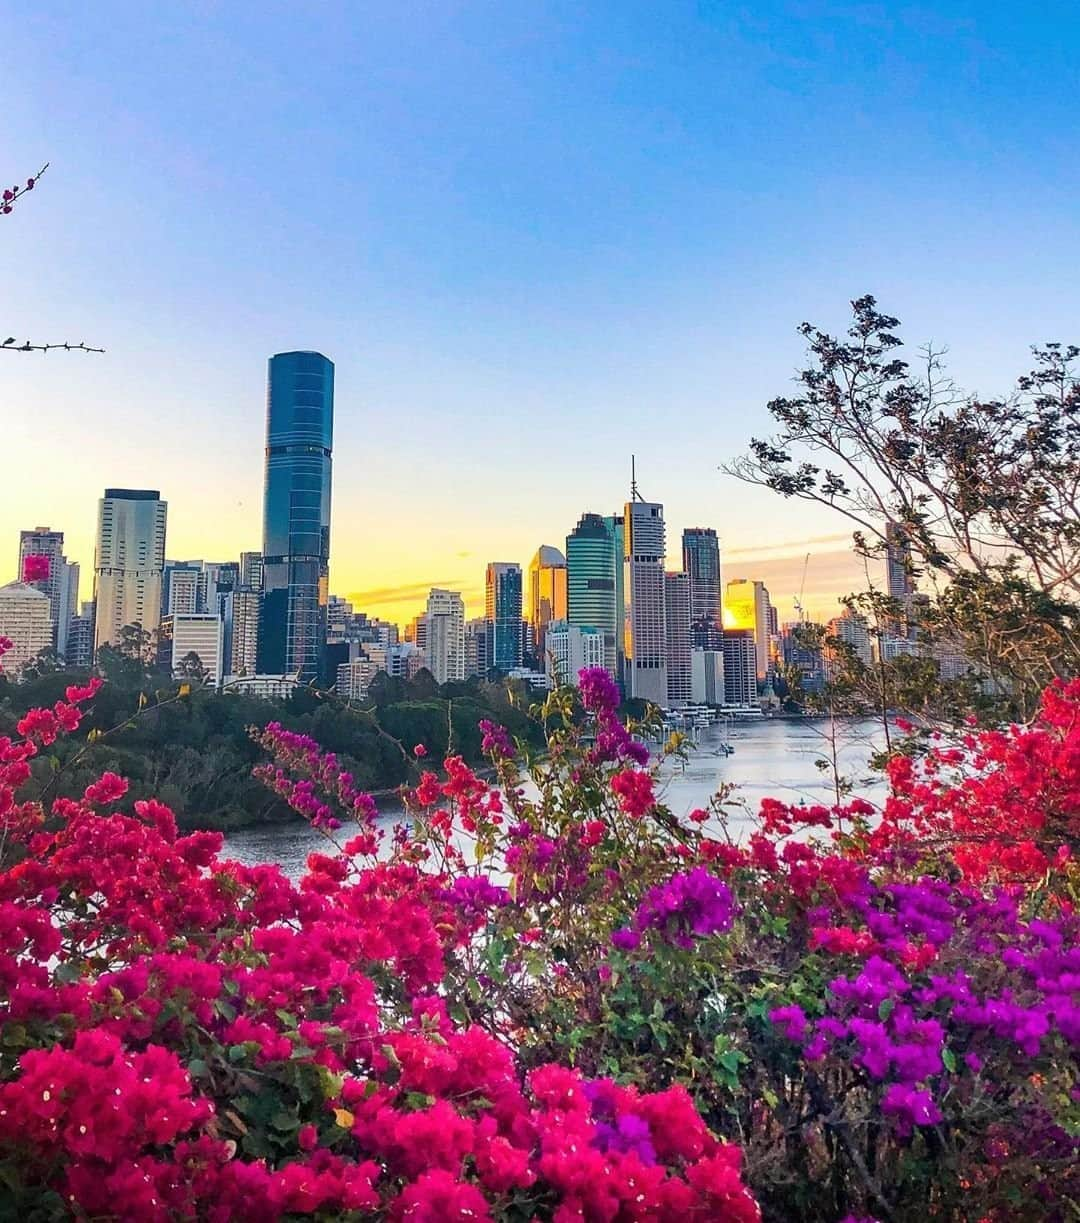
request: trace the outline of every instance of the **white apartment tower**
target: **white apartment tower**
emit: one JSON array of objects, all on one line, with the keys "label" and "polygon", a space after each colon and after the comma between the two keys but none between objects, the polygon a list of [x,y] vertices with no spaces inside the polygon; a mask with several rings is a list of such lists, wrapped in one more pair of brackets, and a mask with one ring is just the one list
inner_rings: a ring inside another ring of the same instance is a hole
[{"label": "white apartment tower", "polygon": [[[18,579],[27,583],[49,596],[53,628],[53,644],[61,659],[66,659],[70,624],[78,610],[79,564],[67,561],[64,555],[64,534],[46,527],[38,527],[20,532]],[[28,580],[27,561],[29,557],[44,557],[48,566],[47,574],[39,578]]]},{"label": "white apartment tower", "polygon": [[0,587],[0,636],[11,640],[11,648],[0,657],[0,670],[16,675],[42,651],[53,645],[53,624],[49,595],[28,584],[16,581]]},{"label": "white apartment tower", "polygon": [[465,645],[465,618],[463,598],[460,593],[441,589],[431,589],[425,614],[427,667],[438,684],[465,680]]},{"label": "white apartment tower", "polygon": [[164,564],[167,505],[156,490],[107,489],[99,504],[94,587],[96,607],[94,647],[118,642],[123,626],[135,623],[151,633],[157,629],[161,618],[162,577]]},{"label": "white apartment tower", "polygon": [[233,676],[254,675],[257,670],[258,627],[260,608],[260,594],[252,589],[238,588],[221,596],[221,615],[224,631],[223,652],[226,673]]},{"label": "white apartment tower", "polygon": [[665,594],[665,530],[662,505],[635,499],[626,503],[624,513],[624,599],[625,603],[624,642],[625,661],[624,682],[628,696],[666,707],[668,703],[667,646]]}]

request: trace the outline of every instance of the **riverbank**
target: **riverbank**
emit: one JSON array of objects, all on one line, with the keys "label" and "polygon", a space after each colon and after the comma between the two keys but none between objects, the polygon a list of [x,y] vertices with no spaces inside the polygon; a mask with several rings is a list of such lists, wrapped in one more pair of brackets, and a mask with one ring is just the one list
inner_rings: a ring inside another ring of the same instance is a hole
[{"label": "riverbank", "polygon": [[[829,737],[803,720],[764,719],[738,724],[722,737],[735,749],[731,755],[720,753],[721,731],[710,727],[685,762],[669,760],[662,769],[657,788],[659,799],[680,816],[705,806],[722,785],[734,785],[728,822],[735,833],[749,828],[762,799],[771,796],[791,802],[830,803],[836,800],[832,778],[815,763],[831,756]],[[280,865],[292,877],[299,877],[310,852],[328,852],[330,841],[299,819],[290,825],[255,826],[227,831],[225,854],[248,864],[271,862]],[[880,724],[852,719],[838,731],[837,754],[841,772],[855,787],[855,792],[876,803],[883,801],[885,788],[882,776],[868,769],[868,761],[879,746]],[[387,826],[404,816],[404,808],[388,794],[380,807],[380,816]]]}]

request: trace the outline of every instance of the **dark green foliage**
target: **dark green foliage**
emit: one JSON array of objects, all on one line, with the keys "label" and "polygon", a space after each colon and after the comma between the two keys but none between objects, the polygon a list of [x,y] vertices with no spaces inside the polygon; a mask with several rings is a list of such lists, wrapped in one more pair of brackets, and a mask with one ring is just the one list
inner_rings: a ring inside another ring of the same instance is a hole
[{"label": "dark green foliage", "polygon": [[[540,733],[500,687],[477,681],[438,688],[426,672],[411,682],[380,676],[370,700],[362,705],[311,689],[301,689],[286,701],[269,701],[200,686],[195,675],[178,683],[153,672],[140,660],[109,649],[102,661],[112,678],[94,698],[77,737],[62,738],[35,759],[27,798],[77,797],[107,769],[130,780],[126,804],[153,796],[172,807],[182,828],[229,829],[271,821],[299,819],[250,776],[260,755],[248,732],[273,720],[312,737],[338,755],[363,789],[386,792],[416,781],[420,772],[412,748],[422,743],[436,760],[449,751],[473,763],[481,760],[479,722],[483,717],[502,721],[516,734],[534,738]],[[50,671],[16,685],[0,675],[0,735],[12,733],[19,718],[29,709],[62,701],[67,685],[85,682],[87,672]]]}]

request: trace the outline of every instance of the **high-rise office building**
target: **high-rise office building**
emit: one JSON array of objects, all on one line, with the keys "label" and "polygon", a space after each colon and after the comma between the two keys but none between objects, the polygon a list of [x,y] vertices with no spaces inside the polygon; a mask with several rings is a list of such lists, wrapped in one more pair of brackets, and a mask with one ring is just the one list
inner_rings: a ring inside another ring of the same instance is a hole
[{"label": "high-rise office building", "polygon": [[81,611],[70,619],[65,657],[68,665],[72,667],[89,667],[93,659],[94,605],[92,601],[86,601],[81,604]]},{"label": "high-rise office building", "polygon": [[624,516],[620,514],[604,516],[605,526],[608,532],[615,559],[615,608],[616,622],[615,645],[615,677],[622,686],[624,666],[623,639],[625,618],[625,577]]},{"label": "high-rise office building", "polygon": [[724,704],[749,709],[757,705],[757,652],[755,635],[751,629],[724,629],[722,644],[724,689]]},{"label": "high-rise office building", "polygon": [[[566,539],[567,589],[567,622],[574,626],[595,628],[602,634],[604,645],[604,666],[613,677],[618,677],[618,638],[623,630],[618,614],[618,590],[621,586],[621,577],[617,582],[617,574],[623,568],[621,551],[616,551],[613,530],[605,518],[595,513],[585,513]],[[621,536],[621,517],[618,528]]]},{"label": "high-rise office building", "polygon": [[[873,660],[872,642],[868,624],[865,617],[853,611],[849,608],[845,608],[844,612],[830,621],[826,627],[826,634],[847,646],[864,666],[870,666]],[[840,660],[840,649],[834,646],[825,648],[826,671],[831,676],[836,673]]]},{"label": "high-rise office building", "polygon": [[816,693],[822,689],[825,679],[823,657],[821,651],[814,642],[813,632],[819,627],[803,620],[784,625],[779,638],[779,653],[785,669],[785,677],[790,685],[794,683],[806,693]]},{"label": "high-rise office building", "polygon": [[[78,609],[79,577],[80,572],[78,563],[68,562],[64,554],[64,532],[52,531],[48,526],[20,531],[19,577],[49,596],[53,628],[53,644],[60,659],[67,659],[69,626]],[[27,571],[27,557],[45,558],[48,566],[47,572],[36,578],[30,578]]]},{"label": "high-rise office building", "polygon": [[188,561],[166,560],[163,571],[162,600],[162,615],[185,614],[195,614],[206,610],[205,601],[206,580],[202,560]]},{"label": "high-rise office building", "polygon": [[427,620],[426,613],[419,613],[405,626],[405,641],[414,645],[426,658],[427,638]]},{"label": "high-rise office building", "polygon": [[682,535],[683,568],[690,580],[691,620],[697,620],[709,617],[719,624],[721,620],[721,577],[718,538],[715,530],[711,528],[686,528]]},{"label": "high-rise office building", "polygon": [[98,525],[95,555],[95,648],[120,641],[120,630],[128,625],[137,625],[151,634],[157,629],[161,618],[162,581],[165,553],[167,507],[158,490],[145,490],[110,488],[99,502]]},{"label": "high-rise office building", "polygon": [[759,682],[765,682],[772,668],[772,649],[773,627],[776,622],[768,591],[763,582],[744,579],[736,579],[728,582],[724,599],[724,628],[751,631],[754,635],[757,659],[756,669]]},{"label": "high-rise office building", "polygon": [[349,639],[354,622],[355,614],[352,603],[341,596],[329,594],[327,605],[327,641],[341,641]]},{"label": "high-rise office building", "polygon": [[260,593],[262,589],[263,567],[263,557],[261,552],[249,551],[240,553],[240,586]]},{"label": "high-rise office building", "polygon": [[492,667],[492,623],[485,617],[469,619],[465,626],[465,669],[467,678],[477,676],[485,679]]},{"label": "high-rise office building", "polygon": [[257,669],[258,628],[260,605],[260,596],[258,592],[241,586],[221,596],[220,604],[223,627],[223,653],[225,673],[231,676],[244,676],[256,674]]},{"label": "high-rise office building", "polygon": [[545,637],[547,625],[554,620],[565,620],[567,613],[567,569],[565,556],[556,548],[545,545],[539,548],[529,565],[529,618],[532,646],[538,662],[542,667],[545,653]]},{"label": "high-rise office building", "polygon": [[270,357],[268,374],[266,451],[262,568],[263,594],[260,616],[259,671],[264,674],[297,675],[305,683],[318,678],[326,641],[334,388],[334,364],[318,352],[288,352]]},{"label": "high-rise office building", "polygon": [[667,707],[677,708],[690,704],[692,697],[691,614],[691,578],[686,572],[667,572],[664,579],[667,650]]},{"label": "high-rise office building", "polygon": [[915,593],[915,588],[910,541],[907,529],[903,524],[890,520],[886,525],[887,592],[889,597],[906,605]]},{"label": "high-rise office building", "polygon": [[211,612],[219,611],[221,597],[240,586],[240,567],[238,562],[227,561],[225,562],[208,562],[204,565],[205,581],[204,610]]},{"label": "high-rise office building", "polygon": [[49,596],[43,591],[23,582],[16,581],[0,587],[0,637],[6,637],[11,643],[11,648],[0,657],[0,670],[16,676],[44,650],[53,646],[53,622]]},{"label": "high-rise office building", "polygon": [[460,593],[441,589],[431,589],[426,610],[427,632],[427,666],[438,684],[464,680],[466,671],[464,601]]},{"label": "high-rise office building", "polygon": [[628,696],[649,701],[664,708],[668,700],[666,609],[665,604],[665,529],[662,505],[634,499],[626,504],[624,514],[624,682]]},{"label": "high-rise office building", "polygon": [[507,562],[492,562],[487,565],[485,588],[485,615],[493,624],[493,641],[492,650],[493,666],[505,674],[522,664],[522,572],[519,564]]},{"label": "high-rise office building", "polygon": [[694,648],[691,652],[691,699],[694,704],[717,706],[724,704],[725,691],[723,651]]}]

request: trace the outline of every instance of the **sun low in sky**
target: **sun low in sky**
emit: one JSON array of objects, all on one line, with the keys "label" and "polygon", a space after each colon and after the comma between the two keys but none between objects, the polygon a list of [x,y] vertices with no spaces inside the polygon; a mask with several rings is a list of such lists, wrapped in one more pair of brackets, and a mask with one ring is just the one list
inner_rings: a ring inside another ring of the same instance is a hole
[{"label": "sun low in sky", "polygon": [[527,561],[541,543],[560,545],[583,511],[614,512],[626,498],[631,452],[644,496],[664,502],[673,565],[683,526],[714,526],[724,543],[724,577],[763,578],[786,617],[809,551],[805,603],[817,614],[862,581],[840,519],[738,484],[717,470],[768,428],[767,401],[788,391],[804,351],[794,328],[804,319],[841,329],[852,297],[872,291],[911,343],[949,343],[952,373],[971,391],[1006,394],[1034,342],[1069,337],[1076,303],[1066,268],[1078,262],[1076,5],[780,3],[495,0],[301,5],[100,3],[93,8],[46,0],[3,11],[5,104],[0,179],[14,182],[51,163],[39,187],[0,223],[5,336],[93,343],[105,354],[0,354],[4,495],[0,502],[0,580],[15,576],[18,530],[44,524],[64,530],[89,598],[96,502],[105,486],[159,487],[169,503],[168,555],[222,560],[260,546],[266,358],[276,351],[317,348],[337,364],[331,588],[372,612],[407,620],[434,585],[463,589],[473,609],[488,560]]}]

